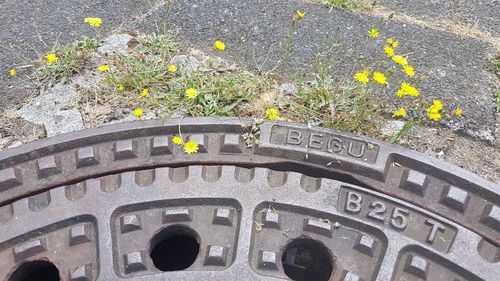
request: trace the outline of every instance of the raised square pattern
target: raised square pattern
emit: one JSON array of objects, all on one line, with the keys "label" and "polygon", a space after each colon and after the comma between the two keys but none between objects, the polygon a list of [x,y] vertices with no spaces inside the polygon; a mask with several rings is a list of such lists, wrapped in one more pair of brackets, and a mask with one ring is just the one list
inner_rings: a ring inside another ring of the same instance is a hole
[{"label": "raised square pattern", "polygon": [[204,265],[219,266],[226,266],[227,260],[227,253],[228,249],[226,247],[220,246],[209,245],[207,249],[207,253],[205,258]]},{"label": "raised square pattern", "polygon": [[124,260],[125,272],[128,273],[136,272],[141,271],[147,270],[147,267],[145,261],[144,255],[142,251],[135,251],[130,253],[129,253],[124,256]]},{"label": "raised square pattern", "polygon": [[37,162],[38,176],[39,178],[43,178],[51,176],[60,173],[61,171],[58,166],[55,158],[54,155],[50,155],[38,159]]},{"label": "raised square pattern", "polygon": [[0,191],[2,191],[18,186],[22,184],[20,174],[18,170],[14,168],[8,168],[6,169],[0,170]]},{"label": "raised square pattern", "polygon": [[163,223],[181,222],[184,221],[192,221],[192,212],[190,209],[184,208],[178,208],[174,209],[168,209],[163,212],[163,220],[162,218]]},{"label": "raised square pattern", "polygon": [[428,268],[429,267],[427,261],[423,258],[419,256],[415,255],[409,255],[408,259],[406,264],[405,271],[425,280],[426,280],[427,276]]},{"label": "raised square pattern", "polygon": [[220,149],[221,153],[241,153],[242,151],[240,144],[240,135],[236,134],[226,134],[222,136],[221,144],[221,148]]},{"label": "raised square pattern", "polygon": [[94,148],[90,146],[88,147],[84,147],[80,148],[76,151],[77,167],[78,168],[94,165],[99,163],[95,155]]},{"label": "raised square pattern", "polygon": [[31,240],[15,246],[13,249],[14,254],[16,262],[17,261],[22,260],[28,257],[33,256],[39,253],[46,251],[46,244],[45,239],[41,238],[42,239]]},{"label": "raised square pattern", "polygon": [[198,153],[207,153],[208,151],[208,137],[204,135],[198,134],[193,135],[189,136],[189,141],[193,141],[197,143],[199,147]]},{"label": "raised square pattern", "polygon": [[499,232],[500,232],[500,207],[496,205],[490,204],[485,207],[485,208],[483,212],[481,221],[486,225],[487,225]]},{"label": "raised square pattern", "polygon": [[87,224],[82,224],[72,227],[70,230],[70,246],[74,246],[75,245],[84,243],[92,241],[91,240],[91,234],[90,226]]},{"label": "raised square pattern", "polygon": [[264,250],[260,250],[259,253],[258,269],[269,270],[277,270],[278,268],[278,261],[276,252]]},{"label": "raised square pattern", "polygon": [[171,150],[169,145],[169,141],[167,136],[155,136],[150,139],[150,151],[151,155],[158,155],[171,154]]},{"label": "raised square pattern", "polygon": [[134,215],[125,215],[120,218],[120,223],[121,233],[125,233],[141,229],[141,219],[139,215],[138,215],[132,214]]},{"label": "raised square pattern", "polygon": [[217,208],[214,210],[214,214],[212,223],[215,224],[232,226],[233,223],[234,211],[233,209],[225,208]]},{"label": "raised square pattern", "polygon": [[272,210],[268,210],[264,212],[263,215],[262,222],[263,220],[263,226],[266,228],[281,229],[281,217],[279,213]]},{"label": "raised square pattern", "polygon": [[440,202],[445,205],[446,205],[451,208],[463,213],[465,210],[470,199],[470,198],[469,194],[465,191],[454,186],[446,186],[443,190],[443,191]]},{"label": "raised square pattern", "polygon": [[77,269],[72,270],[70,274],[70,281],[88,281],[93,280],[92,273],[92,266],[91,264],[87,264],[76,268]]},{"label": "raised square pattern", "polygon": [[422,196],[424,195],[427,188],[428,183],[429,179],[428,179],[427,175],[417,171],[409,169],[406,169],[403,173],[400,184],[400,187],[409,191],[417,195]]},{"label": "raised square pattern", "polygon": [[355,248],[361,252],[366,254],[370,256],[373,256],[375,249],[376,249],[377,241],[373,239],[373,238],[369,236],[364,234],[360,234],[356,243]]},{"label": "raised square pattern", "polygon": [[362,279],[357,275],[352,272],[348,271],[347,271],[344,276],[342,280],[343,281],[363,281],[363,279]]},{"label": "raised square pattern", "polygon": [[330,222],[327,222],[322,220],[310,218],[306,218],[304,221],[304,231],[306,231],[322,235],[329,237],[332,237],[332,230],[333,228]]},{"label": "raised square pattern", "polygon": [[114,145],[114,156],[115,160],[119,160],[135,158],[137,157],[137,143],[131,140],[119,140],[121,141],[117,141]]}]

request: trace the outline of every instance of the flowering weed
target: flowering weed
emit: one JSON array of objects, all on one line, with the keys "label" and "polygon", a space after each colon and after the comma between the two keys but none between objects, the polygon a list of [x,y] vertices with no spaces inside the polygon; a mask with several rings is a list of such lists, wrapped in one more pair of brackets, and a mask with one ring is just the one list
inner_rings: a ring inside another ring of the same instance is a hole
[{"label": "flowering weed", "polygon": [[35,71],[35,77],[40,86],[45,85],[54,84],[58,82],[63,78],[67,78],[73,75],[83,69],[90,53],[96,50],[100,44],[100,39],[95,39],[85,38],[71,45],[56,48],[54,52],[47,54],[43,61]]},{"label": "flowering weed", "polygon": [[[134,115],[139,118],[153,112],[159,117],[168,117],[177,112],[191,116],[246,116],[260,119],[293,121],[358,133],[380,138],[382,125],[391,117],[406,121],[402,130],[389,140],[397,143],[414,125],[424,122],[436,122],[462,116],[462,108],[448,108],[439,100],[424,100],[418,87],[422,80],[418,69],[411,65],[411,59],[404,51],[405,43],[384,35],[384,31],[370,25],[362,39],[368,44],[356,44],[372,49],[378,56],[369,55],[352,63],[352,73],[347,77],[334,76],[331,62],[325,62],[326,55],[335,47],[335,43],[330,50],[317,54],[317,60],[311,69],[304,69],[294,78],[279,77],[271,73],[245,70],[199,54],[183,54],[183,58],[192,57],[198,66],[187,72],[185,63],[181,57],[182,51],[177,44],[173,33],[139,35],[130,42],[127,52],[108,55],[100,66],[92,66],[95,74],[98,70],[103,78],[96,89],[88,90],[89,100],[126,106],[125,113]],[[100,39],[86,39],[65,48],[58,48],[37,71],[40,82],[56,82],[81,70],[89,53],[99,47]],[[294,35],[308,19],[307,11],[294,10],[290,17],[290,32],[282,43],[283,55],[280,66],[285,68],[294,47]],[[335,0],[324,0],[332,7],[350,10],[362,6],[365,1]],[[179,137],[174,138],[174,144],[183,145],[185,153],[196,153],[199,145],[191,141],[185,143],[179,130]],[[215,50],[224,51],[227,45],[221,41],[209,42]],[[282,91],[283,82],[294,87],[294,91]],[[101,22],[87,20],[92,27],[98,27]],[[421,112],[419,117],[414,112]]]}]

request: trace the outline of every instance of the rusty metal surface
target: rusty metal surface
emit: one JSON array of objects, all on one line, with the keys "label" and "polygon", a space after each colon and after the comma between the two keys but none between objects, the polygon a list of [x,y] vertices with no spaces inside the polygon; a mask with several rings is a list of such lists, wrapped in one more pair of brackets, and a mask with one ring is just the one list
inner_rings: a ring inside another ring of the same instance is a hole
[{"label": "rusty metal surface", "polygon": [[[29,261],[46,259],[57,267],[61,280],[205,280],[209,278],[221,280],[269,280],[288,278],[283,266],[289,264],[301,274],[308,274],[303,265],[293,260],[282,261],[285,245],[298,238],[313,239],[326,247],[332,257],[333,269],[329,280],[493,280],[500,275],[500,187],[460,168],[430,157],[371,139],[330,130],[280,123],[267,123],[260,125],[262,144],[247,149],[241,136],[243,125],[251,121],[227,118],[186,118],[180,124],[183,135],[200,143],[200,153],[188,155],[170,141],[178,132],[179,119],[127,123],[86,130],[36,142],[0,153],[0,280],[11,278],[14,271]],[[193,240],[199,249],[192,264],[183,271],[161,271],[150,254],[167,227],[179,227],[193,233]]]}]

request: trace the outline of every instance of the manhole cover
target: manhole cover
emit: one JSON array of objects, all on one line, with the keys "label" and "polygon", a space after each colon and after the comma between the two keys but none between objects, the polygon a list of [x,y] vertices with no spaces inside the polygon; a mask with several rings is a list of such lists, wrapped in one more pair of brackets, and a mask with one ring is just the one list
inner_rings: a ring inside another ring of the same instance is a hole
[{"label": "manhole cover", "polygon": [[86,130],[36,142],[0,153],[0,280],[280,280],[440,280],[500,280],[500,187],[473,174],[439,160],[370,139],[325,129],[278,123],[260,124],[260,145],[247,147],[242,135],[249,120],[205,118],[182,119],[181,128],[183,136],[200,144],[199,154],[186,154],[171,141],[178,133],[180,120],[134,122]]}]

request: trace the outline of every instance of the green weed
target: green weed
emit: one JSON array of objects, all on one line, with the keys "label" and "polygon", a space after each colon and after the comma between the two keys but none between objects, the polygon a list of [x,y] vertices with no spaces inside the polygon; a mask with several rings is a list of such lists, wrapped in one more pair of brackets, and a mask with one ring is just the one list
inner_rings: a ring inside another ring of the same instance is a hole
[{"label": "green weed", "polygon": [[491,60],[491,64],[490,69],[499,79],[500,77],[500,54]]},{"label": "green weed", "polygon": [[351,11],[355,9],[359,8],[363,6],[363,4],[358,1],[354,0],[323,0],[324,5],[331,8],[335,8],[348,11]]},{"label": "green weed", "polygon": [[54,53],[59,58],[56,62],[49,65],[44,60],[39,67],[35,69],[35,78],[38,82],[39,85],[52,85],[79,72],[79,71],[83,69],[90,53],[96,50],[100,45],[101,40],[96,38],[85,38],[70,45],[56,48]]},{"label": "green weed", "polygon": [[172,32],[167,32],[159,35],[155,34],[151,34],[143,35],[138,37],[138,42],[142,44],[146,49],[146,53],[154,55],[159,55],[163,59],[169,59],[174,54],[178,52],[178,47],[175,41],[176,37]]},{"label": "green weed", "polygon": [[495,97],[496,110],[499,114],[500,112],[500,90],[496,92]]}]

